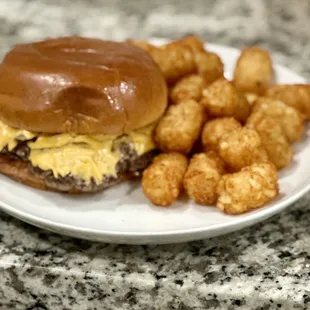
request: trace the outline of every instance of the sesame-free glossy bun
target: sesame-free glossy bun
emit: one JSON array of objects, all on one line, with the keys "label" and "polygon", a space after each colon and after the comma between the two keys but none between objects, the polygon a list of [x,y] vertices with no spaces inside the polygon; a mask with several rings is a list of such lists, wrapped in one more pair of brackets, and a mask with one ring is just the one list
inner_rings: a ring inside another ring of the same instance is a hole
[{"label": "sesame-free glossy bun", "polygon": [[164,78],[159,69],[147,52],[130,44],[77,37],[65,37],[28,44],[17,45],[6,56],[0,66],[0,120],[11,126],[35,132],[52,133],[72,132],[79,134],[104,134],[119,135],[147,125],[157,120],[163,113],[167,105],[167,90]]}]

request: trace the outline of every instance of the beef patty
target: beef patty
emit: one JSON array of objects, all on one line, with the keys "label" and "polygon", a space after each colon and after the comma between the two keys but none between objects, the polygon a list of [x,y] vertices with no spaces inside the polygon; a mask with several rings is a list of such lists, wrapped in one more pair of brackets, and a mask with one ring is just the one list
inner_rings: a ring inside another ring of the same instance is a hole
[{"label": "beef patty", "polygon": [[27,162],[29,171],[33,174],[41,179],[49,188],[64,192],[97,192],[116,184],[128,178],[139,176],[141,172],[149,165],[156,154],[155,150],[151,151],[139,156],[135,150],[133,144],[130,142],[122,142],[116,147],[121,155],[119,161],[116,166],[116,176],[110,175],[104,175],[101,183],[97,184],[93,178],[88,184],[83,179],[69,175],[62,177],[61,176],[56,178],[51,170],[43,170],[38,167],[34,167],[28,159],[30,153],[30,149],[26,142],[21,141],[12,151],[9,151],[6,146],[0,153],[1,154],[13,160],[21,160]]}]

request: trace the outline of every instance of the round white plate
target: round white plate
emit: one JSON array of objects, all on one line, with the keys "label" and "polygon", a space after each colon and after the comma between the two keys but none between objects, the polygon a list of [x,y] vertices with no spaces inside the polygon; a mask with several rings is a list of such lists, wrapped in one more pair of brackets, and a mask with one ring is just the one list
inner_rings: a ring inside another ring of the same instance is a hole
[{"label": "round white plate", "polygon": [[[243,215],[235,216],[225,215],[216,208],[199,206],[185,198],[168,208],[153,207],[144,196],[139,183],[124,183],[98,194],[82,196],[72,196],[36,190],[20,184],[0,175],[0,205],[2,210],[26,222],[59,233],[75,237],[107,242],[136,244],[180,242],[212,237],[237,230],[261,221],[283,210],[307,192],[310,187],[310,168],[308,164],[310,156],[310,140],[309,130],[303,140],[294,146],[295,154],[293,164],[279,173],[280,193],[278,198],[265,207]],[[207,49],[220,55],[225,65],[225,77],[231,78],[234,67],[239,51],[233,48],[210,44],[208,42]],[[281,83],[305,83],[304,79],[288,69],[276,65],[275,69],[277,81]],[[152,43],[163,43],[163,41],[156,40]]]}]

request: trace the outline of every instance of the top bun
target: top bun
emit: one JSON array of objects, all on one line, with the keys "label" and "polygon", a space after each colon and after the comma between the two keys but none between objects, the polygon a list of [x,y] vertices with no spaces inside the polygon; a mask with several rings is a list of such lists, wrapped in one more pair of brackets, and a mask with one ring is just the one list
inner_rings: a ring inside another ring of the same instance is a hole
[{"label": "top bun", "polygon": [[103,134],[120,135],[145,126],[154,122],[162,115],[167,105],[167,90],[164,78],[159,69],[147,52],[130,44],[77,37],[64,37],[35,43],[18,45],[11,50],[0,65],[0,120],[13,127],[24,129],[35,132],[50,133],[72,132],[79,134]]}]

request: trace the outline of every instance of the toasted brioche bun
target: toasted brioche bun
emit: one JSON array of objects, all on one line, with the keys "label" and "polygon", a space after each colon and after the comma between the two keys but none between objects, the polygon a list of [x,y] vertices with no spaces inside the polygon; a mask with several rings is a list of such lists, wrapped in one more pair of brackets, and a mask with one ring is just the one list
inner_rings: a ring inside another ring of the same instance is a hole
[{"label": "toasted brioche bun", "polygon": [[10,159],[6,156],[0,155],[0,173],[1,173],[9,177],[14,180],[29,186],[43,190],[52,190],[54,189],[48,187],[45,183],[43,179],[31,173],[31,172],[28,167],[29,167],[29,163],[21,160],[14,160]]},{"label": "toasted brioche bun", "polygon": [[78,134],[101,134],[120,135],[153,123],[163,114],[167,105],[167,87],[163,76],[159,69],[147,52],[130,44],[77,37],[65,37],[28,44],[17,45],[6,56],[0,66],[0,120],[13,127],[24,129],[34,132],[49,133],[72,132]]}]

